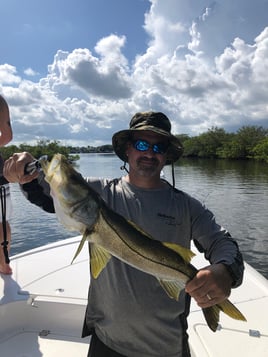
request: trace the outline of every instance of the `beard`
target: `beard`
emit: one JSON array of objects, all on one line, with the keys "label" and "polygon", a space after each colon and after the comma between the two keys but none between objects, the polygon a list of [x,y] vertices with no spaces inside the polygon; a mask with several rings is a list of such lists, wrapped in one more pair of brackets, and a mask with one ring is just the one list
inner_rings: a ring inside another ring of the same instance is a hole
[{"label": "beard", "polygon": [[141,175],[147,177],[151,177],[155,175],[155,174],[159,174],[161,170],[159,161],[155,158],[152,158],[142,157],[136,160],[136,166],[138,170]]}]

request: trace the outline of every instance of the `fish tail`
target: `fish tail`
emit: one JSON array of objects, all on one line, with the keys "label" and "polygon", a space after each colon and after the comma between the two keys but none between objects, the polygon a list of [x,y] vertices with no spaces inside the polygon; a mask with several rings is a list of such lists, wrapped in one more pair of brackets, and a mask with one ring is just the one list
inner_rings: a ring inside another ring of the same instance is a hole
[{"label": "fish tail", "polygon": [[210,329],[214,332],[217,330],[218,325],[219,321],[219,317],[220,311],[224,312],[226,314],[230,317],[237,320],[246,321],[246,319],[244,315],[227,299],[222,302],[213,306],[206,308],[202,309],[205,319]]},{"label": "fish tail", "polygon": [[212,331],[215,332],[217,329],[219,321],[219,316],[220,310],[218,306],[216,305],[206,308],[203,308],[202,310],[207,324]]},{"label": "fish tail", "polygon": [[239,320],[246,321],[246,319],[244,315],[228,300],[227,299],[217,305],[221,311],[222,311],[230,317],[234,319]]}]

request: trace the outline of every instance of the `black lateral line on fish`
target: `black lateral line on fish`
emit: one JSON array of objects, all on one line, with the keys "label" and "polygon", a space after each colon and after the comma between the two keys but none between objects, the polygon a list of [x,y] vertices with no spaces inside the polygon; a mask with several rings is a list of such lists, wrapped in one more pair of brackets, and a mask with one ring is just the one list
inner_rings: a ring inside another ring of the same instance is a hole
[{"label": "black lateral line on fish", "polygon": [[[129,249],[135,253],[143,258],[152,262],[160,265],[164,267],[168,267],[168,268],[185,275],[188,279],[189,280],[191,279],[186,273],[180,270],[179,270],[175,267],[168,265],[163,262],[159,260],[153,259],[147,255],[143,254],[135,248],[135,246],[129,244],[127,240],[125,240],[123,235],[118,232],[109,221],[105,219],[105,220],[106,222],[115,233],[120,236],[120,238]],[[157,244],[161,245],[162,250],[163,249],[167,249],[172,252],[172,254],[176,255],[181,258],[182,262],[180,262],[186,266],[188,265],[188,264],[192,266],[196,271],[197,272],[196,268],[189,263],[186,262],[180,254],[167,247],[160,241],[154,239],[149,236],[147,237],[142,230],[139,230],[141,234],[142,234],[148,239],[149,239]],[[132,225],[133,229],[137,229],[138,230],[135,225],[131,222],[126,220],[122,215],[116,214],[117,215],[127,223]],[[102,216],[105,218],[105,214]],[[106,205],[104,201],[105,207]],[[103,211],[101,212],[104,213]]]}]

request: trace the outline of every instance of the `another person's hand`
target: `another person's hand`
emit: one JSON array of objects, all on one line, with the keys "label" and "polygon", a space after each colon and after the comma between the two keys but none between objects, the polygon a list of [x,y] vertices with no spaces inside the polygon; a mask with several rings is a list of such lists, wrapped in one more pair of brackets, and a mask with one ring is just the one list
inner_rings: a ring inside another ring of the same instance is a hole
[{"label": "another person's hand", "polygon": [[21,152],[23,153],[14,153],[10,158],[5,161],[3,170],[3,174],[6,179],[10,182],[13,183],[17,183],[24,184],[29,182],[38,177],[38,172],[34,172],[33,174],[26,174],[25,172],[25,168],[27,164],[35,160],[35,159],[30,153],[26,152]]},{"label": "another person's hand", "polygon": [[232,281],[231,277],[224,264],[214,264],[200,270],[198,272],[194,278],[186,284],[186,292],[190,294],[196,301],[198,305],[202,308],[206,308],[221,302],[230,296]]}]

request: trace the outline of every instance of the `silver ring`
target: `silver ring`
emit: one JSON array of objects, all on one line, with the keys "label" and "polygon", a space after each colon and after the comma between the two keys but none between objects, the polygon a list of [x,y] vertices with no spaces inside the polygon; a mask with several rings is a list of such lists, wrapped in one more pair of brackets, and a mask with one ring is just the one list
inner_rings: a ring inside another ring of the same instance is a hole
[{"label": "silver ring", "polygon": [[212,300],[211,296],[208,294],[206,294],[207,297],[209,301]]}]

